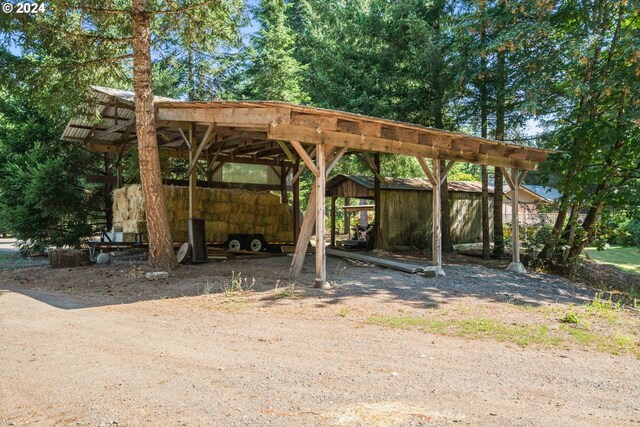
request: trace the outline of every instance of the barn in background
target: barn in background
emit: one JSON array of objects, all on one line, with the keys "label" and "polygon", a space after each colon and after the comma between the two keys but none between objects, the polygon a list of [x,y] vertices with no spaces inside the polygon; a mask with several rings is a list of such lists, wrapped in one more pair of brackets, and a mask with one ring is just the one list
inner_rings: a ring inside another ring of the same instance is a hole
[{"label": "barn in background", "polygon": [[[432,236],[432,187],[428,179],[414,178],[385,178],[380,187],[380,212],[381,220],[379,226],[381,236],[380,241],[384,249],[391,249],[406,246],[421,248],[430,248]],[[481,196],[482,191],[480,182],[462,181],[448,181],[450,207],[450,215],[452,239],[454,244],[482,242]],[[335,198],[368,200],[374,201],[374,177],[347,175],[338,175],[327,182],[326,195],[332,199],[332,207],[335,207]],[[492,196],[489,200],[490,221],[492,224]],[[489,187],[489,193],[493,194],[493,188]],[[332,219],[336,210],[332,209]]]}]

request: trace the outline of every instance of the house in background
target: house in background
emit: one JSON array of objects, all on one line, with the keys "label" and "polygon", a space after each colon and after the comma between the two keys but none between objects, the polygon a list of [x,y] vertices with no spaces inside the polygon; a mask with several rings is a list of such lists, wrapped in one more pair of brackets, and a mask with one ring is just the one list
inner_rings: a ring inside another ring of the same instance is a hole
[{"label": "house in background", "polygon": [[[556,190],[548,187],[534,186],[523,184],[520,188],[518,195],[519,205],[519,222],[525,226],[532,226],[544,223],[554,222],[558,212],[543,212],[548,209],[540,209],[544,205],[551,206],[556,202],[552,197],[562,197]],[[503,224],[509,224],[512,220],[512,206],[511,201],[513,192],[506,183],[503,189],[506,199],[503,205]],[[539,193],[550,194],[548,198]],[[552,190],[556,193],[547,192],[546,189]]]}]

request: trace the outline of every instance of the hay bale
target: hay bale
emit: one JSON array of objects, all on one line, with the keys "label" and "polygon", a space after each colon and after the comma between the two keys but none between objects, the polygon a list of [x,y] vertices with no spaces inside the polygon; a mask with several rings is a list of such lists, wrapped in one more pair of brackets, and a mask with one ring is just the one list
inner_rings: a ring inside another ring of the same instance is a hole
[{"label": "hay bale", "polygon": [[48,253],[49,264],[51,268],[67,268],[91,265],[88,251],[71,249],[51,249]]},{"label": "hay bale", "polygon": [[[205,220],[206,233],[208,241],[223,241],[229,233],[262,233],[269,240],[290,241],[292,237],[281,238],[292,235],[292,215],[288,204],[281,204],[279,196],[268,192],[255,192],[243,190],[235,190],[200,188],[197,193],[200,216]],[[140,185],[132,185],[114,191],[114,223],[128,233],[146,233],[144,203]],[[163,190],[170,224],[174,241],[186,241],[188,237],[189,204],[187,187],[165,186]]]},{"label": "hay bale", "polygon": [[270,193],[261,193],[257,195],[256,201],[256,205],[261,206],[271,206],[276,205],[281,202],[280,201],[280,197],[276,196]]},{"label": "hay bale", "polygon": [[252,206],[256,205],[257,194],[255,192],[245,191],[238,191],[233,194],[233,200],[238,204]]}]

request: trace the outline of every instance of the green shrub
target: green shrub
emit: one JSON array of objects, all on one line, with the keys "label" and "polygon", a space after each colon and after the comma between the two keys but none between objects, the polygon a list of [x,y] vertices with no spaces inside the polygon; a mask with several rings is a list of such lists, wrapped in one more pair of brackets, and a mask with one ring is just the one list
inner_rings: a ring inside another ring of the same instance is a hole
[{"label": "green shrub", "polygon": [[636,246],[640,247],[640,213],[632,213],[628,211],[623,210],[607,214],[599,238],[607,243],[622,246]]}]

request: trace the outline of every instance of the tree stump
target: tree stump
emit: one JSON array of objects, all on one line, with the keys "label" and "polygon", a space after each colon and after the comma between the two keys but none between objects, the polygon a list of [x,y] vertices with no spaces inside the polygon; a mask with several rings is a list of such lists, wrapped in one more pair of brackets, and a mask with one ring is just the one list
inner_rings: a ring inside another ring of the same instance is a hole
[{"label": "tree stump", "polygon": [[51,249],[48,253],[49,264],[51,268],[67,268],[91,265],[91,262],[87,251],[71,249]]}]

